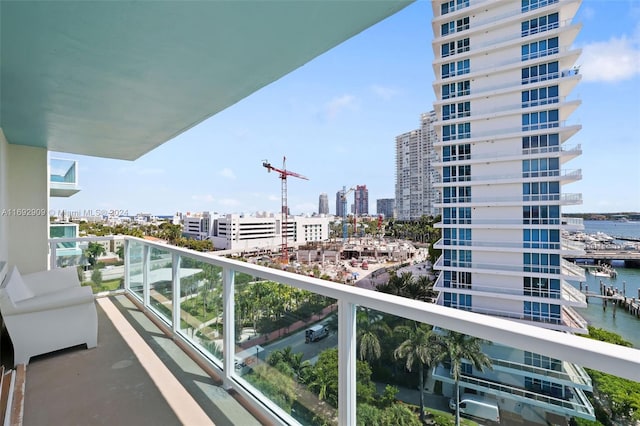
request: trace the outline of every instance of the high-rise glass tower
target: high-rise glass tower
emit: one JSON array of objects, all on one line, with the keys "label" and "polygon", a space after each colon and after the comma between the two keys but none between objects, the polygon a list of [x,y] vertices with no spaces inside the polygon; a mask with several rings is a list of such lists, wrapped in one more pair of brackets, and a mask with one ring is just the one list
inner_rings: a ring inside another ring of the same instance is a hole
[{"label": "high-rise glass tower", "polygon": [[368,190],[366,185],[357,185],[355,189],[354,195],[355,207],[355,211],[354,213],[360,216],[363,215],[368,215],[369,200],[368,199]]},{"label": "high-rise glass tower", "polygon": [[319,197],[319,204],[318,213],[328,215],[329,213],[329,208],[328,195],[325,193],[321,193]]},{"label": "high-rise glass tower", "polygon": [[[563,254],[580,254],[582,249],[562,239],[562,229],[581,228],[581,222],[563,219],[562,206],[581,203],[581,195],[563,192],[564,185],[581,179],[581,172],[564,170],[563,165],[581,153],[580,145],[570,146],[570,139],[581,127],[571,122],[571,115],[581,102],[570,95],[581,77],[573,67],[581,52],[571,47],[582,25],[572,22],[581,0],[527,0],[507,1],[451,0],[433,2],[435,96],[436,168],[442,176],[442,200],[437,206],[442,209],[442,238],[435,246],[443,251],[433,267],[440,271],[435,288],[440,291],[437,304],[496,316],[564,332],[587,332],[587,324],[573,308],[586,306],[585,299],[570,283],[584,280],[584,271],[563,259]],[[582,391],[591,389],[591,384],[582,368],[531,352],[505,351],[496,345],[485,349],[501,372],[482,374],[468,366],[461,386],[504,399],[501,406],[506,412],[531,413],[529,417],[550,421],[553,415],[593,418],[593,410]]]},{"label": "high-rise glass tower", "polygon": [[396,137],[396,173],[395,194],[397,219],[402,220],[415,220],[425,215],[435,216],[439,213],[434,204],[439,200],[438,191],[434,184],[438,181],[438,176],[433,166],[434,154],[434,143],[436,139],[436,133],[433,125],[436,120],[435,111],[421,114],[421,127],[412,131],[404,133]]}]

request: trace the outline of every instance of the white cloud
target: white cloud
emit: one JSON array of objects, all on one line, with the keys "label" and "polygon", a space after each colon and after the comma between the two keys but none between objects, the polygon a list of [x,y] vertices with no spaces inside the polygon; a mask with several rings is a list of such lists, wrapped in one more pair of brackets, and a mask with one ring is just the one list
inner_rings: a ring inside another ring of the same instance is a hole
[{"label": "white cloud", "polygon": [[605,42],[596,42],[588,44],[583,47],[583,51],[578,63],[585,82],[616,82],[631,79],[640,74],[640,43],[637,41],[624,36],[618,38],[614,37]]},{"label": "white cloud", "polygon": [[334,98],[325,105],[326,116],[330,119],[334,118],[337,114],[347,109],[353,110],[357,109],[356,102],[356,98],[352,95],[345,94],[339,97]]},{"label": "white cloud", "polygon": [[269,201],[278,201],[282,198],[272,194],[270,195],[268,195],[267,198]]},{"label": "white cloud", "polygon": [[192,195],[192,197],[191,198],[196,201],[207,202],[209,203],[214,201],[216,199],[210,194],[206,194],[202,195]]},{"label": "white cloud", "polygon": [[236,179],[236,177],[233,171],[229,168],[225,168],[218,172],[219,177],[220,176],[229,179]]},{"label": "white cloud", "polygon": [[389,100],[394,97],[400,93],[399,90],[394,89],[389,87],[386,87],[378,85],[372,85],[371,88],[372,92],[377,96],[383,99],[384,100]]},{"label": "white cloud", "polygon": [[224,198],[219,200],[219,204],[223,205],[224,206],[236,206],[240,204],[239,200],[235,199],[228,198]]}]

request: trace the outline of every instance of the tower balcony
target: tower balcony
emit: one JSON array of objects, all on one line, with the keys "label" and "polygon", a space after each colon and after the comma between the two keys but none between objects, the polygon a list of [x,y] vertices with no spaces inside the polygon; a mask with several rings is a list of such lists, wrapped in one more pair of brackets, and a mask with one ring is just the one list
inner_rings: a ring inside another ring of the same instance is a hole
[{"label": "tower balcony", "polygon": [[[564,279],[570,281],[585,282],[585,274],[584,269],[575,264],[562,259],[560,265],[530,265],[518,264],[496,263],[487,263],[462,260],[445,259],[442,254],[433,265],[433,270],[445,270],[465,272],[512,276],[527,276],[534,274],[542,278],[559,279]],[[463,248],[458,247],[461,251]]]},{"label": "tower balcony", "polygon": [[456,206],[456,207],[503,206],[517,206],[537,204],[577,205],[582,204],[582,194],[578,193],[567,193],[563,194],[539,194],[512,196],[500,196],[484,197],[464,196],[443,198],[441,202],[435,204],[435,208],[440,208]]},{"label": "tower balcony", "polygon": [[78,162],[74,160],[55,158],[51,158],[49,161],[49,179],[50,197],[69,197],[80,191],[80,188],[78,184]]}]

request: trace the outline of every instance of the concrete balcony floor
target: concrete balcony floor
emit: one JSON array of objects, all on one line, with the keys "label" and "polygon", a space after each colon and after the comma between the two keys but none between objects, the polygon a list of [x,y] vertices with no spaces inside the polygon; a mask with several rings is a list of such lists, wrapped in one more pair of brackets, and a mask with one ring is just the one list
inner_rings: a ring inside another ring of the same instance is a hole
[{"label": "concrete balcony floor", "polygon": [[210,376],[123,294],[97,299],[96,303],[98,312],[98,347],[91,349],[76,347],[32,358],[26,370],[26,379],[23,420],[25,425],[51,424],[56,425],[177,425],[181,424],[202,425],[206,424],[227,425],[257,425],[262,424],[239,401],[222,387],[219,380]]}]

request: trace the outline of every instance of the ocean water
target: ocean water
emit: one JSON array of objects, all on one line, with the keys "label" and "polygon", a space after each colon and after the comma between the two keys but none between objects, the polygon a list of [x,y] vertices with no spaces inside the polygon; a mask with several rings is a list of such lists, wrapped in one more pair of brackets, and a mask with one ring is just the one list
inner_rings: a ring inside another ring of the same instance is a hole
[{"label": "ocean water", "polygon": [[[610,302],[604,310],[602,300],[598,298],[590,298],[588,308],[575,310],[580,314],[593,326],[605,329],[616,333],[632,343],[636,348],[640,348],[640,320],[621,309],[617,309],[615,319],[613,315],[613,309]],[[617,272],[617,278],[597,277],[587,273],[584,285],[588,285],[590,292],[598,292],[600,287],[600,280],[607,287],[617,288],[620,293],[625,289],[625,294],[629,297],[640,298],[640,269],[632,268],[625,268],[622,262],[614,262],[613,266]],[[640,222],[588,221],[584,221],[585,228],[583,232],[589,234],[603,232],[611,236],[619,236],[640,238]],[[580,285],[575,283],[576,288]]]}]

